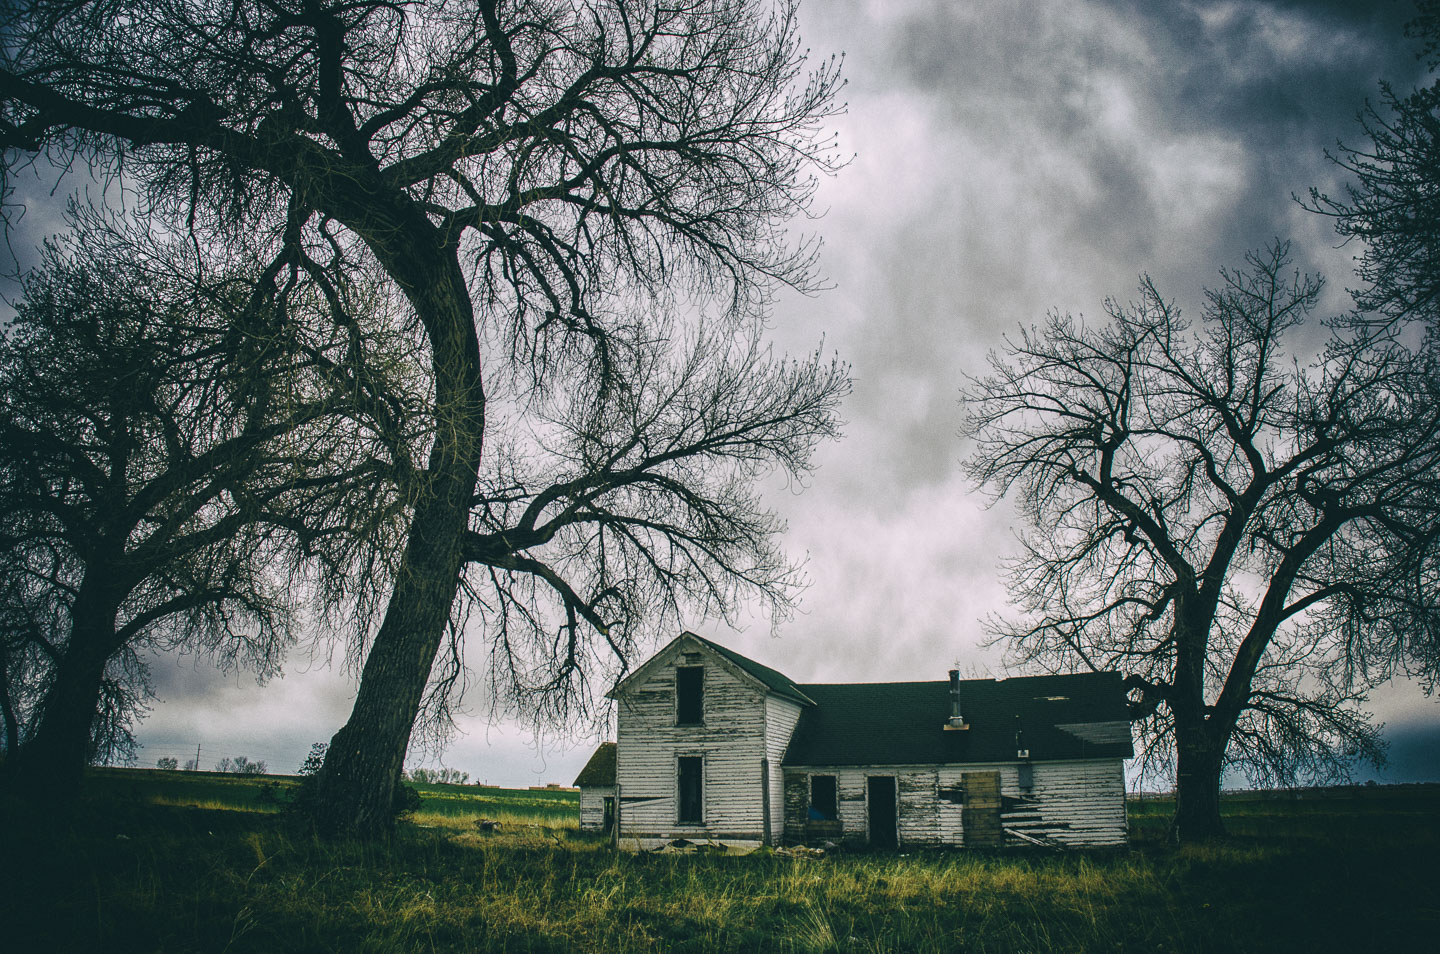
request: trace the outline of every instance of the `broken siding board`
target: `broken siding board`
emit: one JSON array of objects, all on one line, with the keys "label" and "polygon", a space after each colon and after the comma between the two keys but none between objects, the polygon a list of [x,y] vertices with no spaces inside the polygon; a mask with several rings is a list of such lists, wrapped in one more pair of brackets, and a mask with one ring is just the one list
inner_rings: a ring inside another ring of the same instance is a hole
[{"label": "broken siding board", "polygon": [[1100,722],[1056,724],[1055,728],[1074,736],[1085,742],[1104,745],[1130,742],[1132,729],[1130,721],[1109,721]]},{"label": "broken siding board", "polygon": [[[620,838],[667,839],[684,837],[692,840],[727,839],[760,840],[763,836],[760,762],[765,756],[765,695],[749,680],[737,677],[731,667],[717,662],[713,654],[705,650],[704,722],[699,725],[676,725],[675,678],[676,663],[685,664],[680,650],[694,651],[694,646],[680,644],[661,665],[651,667],[646,681],[628,688],[617,700],[617,781],[626,795]],[[702,822],[682,825],[678,820],[677,762],[682,755],[702,757]]]},{"label": "broken siding board", "polygon": [[[1034,786],[1029,796],[1038,804],[1032,811],[1039,814],[1040,827],[1052,829],[1045,834],[1059,843],[1077,847],[1122,846],[1128,843],[1128,829],[1125,808],[1123,762],[1116,760],[1037,764],[1034,774]],[[1027,825],[1027,834],[1035,830]]]},{"label": "broken siding board", "polygon": [[862,842],[868,840],[868,795],[866,778],[868,773],[864,768],[848,768],[839,770],[824,770],[837,776],[837,807],[844,840]]},{"label": "broken siding board", "polygon": [[[1119,847],[1128,843],[1128,831],[1125,813],[1123,763],[1120,759],[1032,763],[1033,786],[1027,793],[1019,788],[1019,764],[1011,763],[943,767],[941,774],[941,787],[963,787],[963,773],[979,771],[999,771],[1001,787],[1001,824],[1035,837],[1042,837],[1069,847]],[[957,840],[947,832],[946,843],[965,844],[962,819]]]}]

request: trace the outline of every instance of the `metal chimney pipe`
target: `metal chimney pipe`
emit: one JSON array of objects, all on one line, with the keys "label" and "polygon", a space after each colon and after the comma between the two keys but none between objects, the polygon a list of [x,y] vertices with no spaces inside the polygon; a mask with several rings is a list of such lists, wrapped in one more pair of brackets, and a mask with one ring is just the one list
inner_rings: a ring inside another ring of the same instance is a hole
[{"label": "metal chimney pipe", "polygon": [[959,670],[953,669],[949,671],[951,706],[951,715],[945,727],[951,729],[962,729],[967,728],[962,713],[960,687]]}]

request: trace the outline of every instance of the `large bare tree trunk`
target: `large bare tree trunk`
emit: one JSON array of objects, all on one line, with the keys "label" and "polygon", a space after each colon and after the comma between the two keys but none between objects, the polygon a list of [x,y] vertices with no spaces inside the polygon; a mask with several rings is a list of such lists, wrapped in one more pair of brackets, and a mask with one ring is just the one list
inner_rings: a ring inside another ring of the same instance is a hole
[{"label": "large bare tree trunk", "polygon": [[98,571],[91,569],[79,591],[71,611],[71,634],[55,664],[53,682],[46,692],[36,731],[23,745],[15,758],[14,775],[19,791],[28,796],[64,805],[77,796],[91,753],[92,729],[98,708],[106,666],[113,649],[118,600],[92,579]]},{"label": "large bare tree trunk", "polygon": [[1216,744],[1203,726],[1180,730],[1177,725],[1177,750],[1176,809],[1170,832],[1171,841],[1179,843],[1209,840],[1224,836],[1225,832],[1220,812],[1220,790],[1224,743]]},{"label": "large bare tree trunk", "polygon": [[395,789],[429,675],[458,591],[464,540],[481,460],[485,404],[473,311],[460,267],[453,254],[401,255],[376,247],[390,274],[397,277],[427,330],[431,344],[436,393],[436,434],[390,603],[362,671],[359,689],[350,719],[332,738],[318,781],[315,817],[324,830],[372,837],[391,827]]},{"label": "large bare tree trunk", "polygon": [[1205,666],[1209,621],[1213,613],[1213,600],[1202,600],[1198,609],[1191,597],[1182,596],[1177,602],[1174,634],[1175,658],[1173,693],[1169,701],[1174,720],[1176,751],[1176,808],[1169,834],[1172,842],[1202,841],[1224,836],[1219,797],[1221,769],[1225,747],[1224,738],[1217,743],[1205,702]]}]

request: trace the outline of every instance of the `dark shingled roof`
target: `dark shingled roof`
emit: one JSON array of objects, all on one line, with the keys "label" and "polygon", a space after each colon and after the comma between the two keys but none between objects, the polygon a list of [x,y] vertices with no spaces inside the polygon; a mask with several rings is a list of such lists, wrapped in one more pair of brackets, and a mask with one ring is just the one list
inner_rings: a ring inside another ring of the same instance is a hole
[{"label": "dark shingled roof", "polygon": [[574,782],[574,786],[597,786],[606,787],[615,785],[616,771],[616,742],[602,742],[586,764]]},{"label": "dark shingled roof", "polygon": [[948,682],[805,684],[797,688],[816,703],[802,713],[783,764],[817,766],[938,764],[1015,761],[1017,729],[1032,760],[1125,757],[1133,755],[1128,729],[1129,715],[1120,673],[1111,672],[960,681],[962,713],[970,729],[948,732],[944,727],[952,709]]},{"label": "dark shingled roof", "polygon": [[815,704],[793,681],[781,673],[754,661],[721,645],[692,633],[686,633],[764,684],[771,692],[806,706]]}]

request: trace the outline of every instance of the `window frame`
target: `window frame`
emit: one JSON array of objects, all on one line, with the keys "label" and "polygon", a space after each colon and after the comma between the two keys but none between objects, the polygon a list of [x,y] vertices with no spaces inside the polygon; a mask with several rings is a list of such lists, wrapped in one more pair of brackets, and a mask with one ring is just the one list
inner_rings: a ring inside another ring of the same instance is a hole
[{"label": "window frame", "polygon": [[[701,665],[694,666],[680,665],[675,668],[675,726],[703,726],[705,722],[705,667]],[[699,695],[692,707],[685,704],[687,692],[682,689],[682,673],[697,673],[698,676],[691,685],[694,693]],[[695,719],[685,719],[689,709],[694,709]]]},{"label": "window frame", "polygon": [[809,777],[809,799],[807,808],[811,811],[821,814],[819,809],[816,805],[815,792],[815,779],[829,779],[831,783],[831,813],[819,819],[808,819],[814,821],[839,821],[838,807],[839,803],[839,796],[838,775],[831,773],[810,773]]},{"label": "window frame", "polygon": [[[705,825],[705,757],[703,753],[683,753],[676,756],[675,775],[676,794],[675,813],[677,825],[701,826]],[[685,769],[687,762],[695,768],[695,817],[686,817],[687,801],[685,787]]]}]

